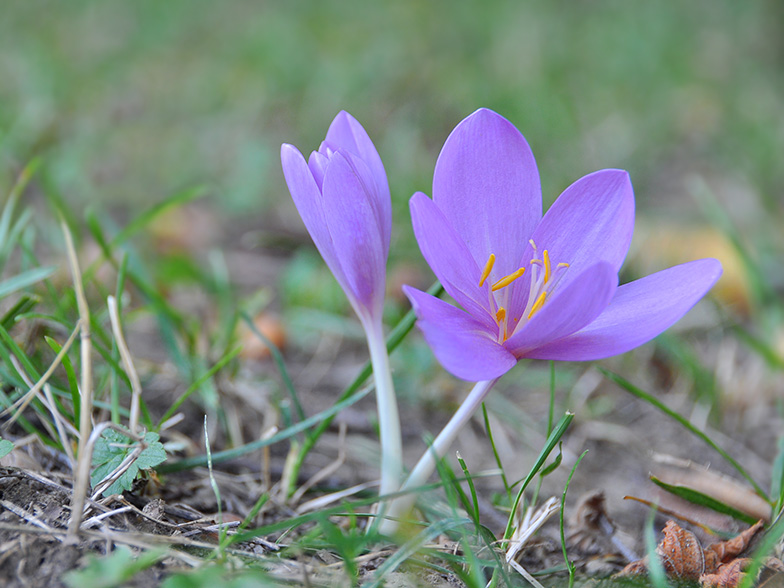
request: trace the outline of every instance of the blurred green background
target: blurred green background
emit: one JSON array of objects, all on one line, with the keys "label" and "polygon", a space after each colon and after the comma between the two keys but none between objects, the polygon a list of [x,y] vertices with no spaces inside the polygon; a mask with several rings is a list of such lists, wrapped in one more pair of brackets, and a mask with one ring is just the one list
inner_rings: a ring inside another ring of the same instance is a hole
[{"label": "blurred green background", "polygon": [[88,204],[127,209],[130,215],[182,188],[205,182],[211,186],[209,203],[226,219],[258,217],[260,225],[279,218],[299,229],[279,166],[279,145],[291,141],[306,153],[317,147],[336,111],[346,108],[365,125],[385,161],[393,194],[398,256],[417,251],[410,238],[407,201],[413,190],[429,192],[435,158],[447,134],[461,119],[482,105],[507,116],[526,136],[539,162],[546,204],[579,176],[609,166],[630,171],[640,211],[653,216],[689,215],[694,176],[702,177],[742,231],[782,212],[784,138],[784,4],[779,1],[694,0],[687,2],[609,0],[464,2],[452,0],[343,1],[153,0],[92,2],[31,0],[4,4],[0,30],[0,185],[9,186],[20,167],[35,155],[43,155],[48,177],[77,211]]}]

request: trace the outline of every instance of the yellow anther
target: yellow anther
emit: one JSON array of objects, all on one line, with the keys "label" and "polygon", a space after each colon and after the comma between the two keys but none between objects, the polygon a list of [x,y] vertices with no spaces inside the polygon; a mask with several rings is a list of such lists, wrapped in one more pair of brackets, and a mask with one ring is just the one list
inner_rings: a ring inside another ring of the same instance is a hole
[{"label": "yellow anther", "polygon": [[529,319],[539,310],[541,309],[545,302],[547,293],[543,291],[534,304],[530,312],[527,317]]},{"label": "yellow anther", "polygon": [[482,287],[487,278],[492,270],[495,262],[495,255],[491,253],[480,277],[479,287]]},{"label": "yellow anther", "polygon": [[562,262],[557,265],[557,268],[566,268],[570,267],[570,264],[563,262]]},{"label": "yellow anther", "polygon": [[497,312],[496,315],[496,319],[499,324],[501,322],[505,319],[506,315],[506,310],[502,307],[500,307]]},{"label": "yellow anther", "polygon": [[544,281],[545,285],[549,280],[551,275],[551,267],[548,250],[545,249],[543,252],[543,260],[545,273],[544,276]]},{"label": "yellow anther", "polygon": [[503,288],[507,286],[516,280],[524,274],[525,268],[520,268],[508,276],[507,276],[499,280],[494,284],[492,285],[491,290],[496,291]]}]

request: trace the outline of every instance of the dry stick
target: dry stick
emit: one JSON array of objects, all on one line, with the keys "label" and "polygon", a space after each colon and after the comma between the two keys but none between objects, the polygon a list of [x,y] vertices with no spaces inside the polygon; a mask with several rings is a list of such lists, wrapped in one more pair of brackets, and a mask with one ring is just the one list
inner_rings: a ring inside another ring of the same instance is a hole
[{"label": "dry stick", "polygon": [[74,478],[71,512],[66,539],[67,543],[75,543],[82,519],[84,506],[89,484],[92,452],[89,443],[92,424],[92,388],[90,314],[83,287],[81,274],[73,242],[69,229],[64,220],[61,219],[61,227],[65,238],[66,248],[73,280],[80,321],[81,358],[80,417],[80,434],[77,466]]},{"label": "dry stick", "polygon": [[130,410],[129,428],[131,433],[137,434],[140,406],[140,398],[142,389],[140,380],[134,366],[130,352],[121,329],[121,325],[116,298],[110,295],[107,300],[114,338],[126,372],[130,380],[132,396]]}]

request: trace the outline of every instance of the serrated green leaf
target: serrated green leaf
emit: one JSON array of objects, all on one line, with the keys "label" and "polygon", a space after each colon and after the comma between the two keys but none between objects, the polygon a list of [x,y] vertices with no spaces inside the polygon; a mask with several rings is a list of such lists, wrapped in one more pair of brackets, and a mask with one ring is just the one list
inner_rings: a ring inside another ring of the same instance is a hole
[{"label": "serrated green leaf", "polygon": [[677,484],[669,484],[652,475],[650,477],[651,481],[665,490],[694,504],[704,506],[720,513],[725,514],[748,524],[754,524],[757,519],[709,496],[686,486]]},{"label": "serrated green leaf", "polygon": [[14,449],[14,445],[11,441],[4,439],[0,439],[0,458],[4,457],[10,453]]},{"label": "serrated green leaf", "polygon": [[[137,448],[138,444],[123,434],[113,429],[107,429],[96,442],[93,454],[93,470],[90,483],[94,486],[111,473]],[[144,438],[145,448],[126,471],[104,491],[104,495],[118,494],[125,490],[130,490],[132,484],[141,469],[150,469],[163,462],[166,458],[165,450],[159,439],[159,435],[154,432],[147,432]]]}]

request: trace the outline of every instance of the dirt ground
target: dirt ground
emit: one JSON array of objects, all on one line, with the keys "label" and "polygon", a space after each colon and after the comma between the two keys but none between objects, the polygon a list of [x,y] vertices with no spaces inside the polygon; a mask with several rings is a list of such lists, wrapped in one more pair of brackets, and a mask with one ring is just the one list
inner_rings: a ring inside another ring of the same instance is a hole
[{"label": "dirt ground", "polygon": [[[744,529],[743,524],[677,500],[661,491],[648,479],[651,472],[672,483],[702,480],[709,486],[721,486],[741,509],[761,509],[745,481],[712,449],[665,414],[606,380],[594,365],[581,364],[559,371],[556,383],[556,419],[567,409],[577,415],[566,435],[561,466],[542,480],[537,507],[553,496],[560,500],[569,472],[584,451],[588,452],[575,470],[565,503],[570,556],[577,564],[580,584],[610,575],[645,552],[643,531],[650,508],[627,496],[658,502],[672,513],[732,535]],[[153,586],[175,570],[189,569],[216,544],[218,507],[206,468],[143,479],[132,492],[101,500],[88,511],[85,531],[74,545],[65,540],[71,480],[65,459],[33,440],[14,437],[14,428],[3,435],[16,441],[18,448],[0,462],[0,574],[5,586],[64,586],[63,573],[85,566],[90,555],[104,555],[120,544],[134,548],[174,545],[173,554],[125,581],[126,586]],[[709,310],[682,334],[715,377],[719,393],[712,406],[695,402],[691,379],[674,369],[663,353],[651,345],[601,364],[651,393],[702,430],[738,461],[763,488],[768,488],[782,428],[781,415],[773,408],[782,383],[768,378],[760,360],[731,337],[698,328],[713,321]],[[377,474],[377,442],[372,394],[340,414],[309,457],[299,479],[302,484],[326,468],[331,472],[295,502],[286,504],[280,498],[279,484],[290,443],[284,442],[216,467],[223,521],[242,521],[262,493],[270,491],[272,498],[260,511],[253,524],[261,527],[301,511],[308,501],[336,489],[367,483],[370,490]],[[510,372],[490,395],[487,404],[496,445],[508,479],[514,482],[527,474],[543,444],[549,401],[548,364],[528,363]],[[275,366],[270,359],[248,358],[234,376],[217,378],[226,427],[207,421],[213,451],[255,439],[278,423]],[[367,359],[362,340],[326,331],[304,349],[290,343],[285,349],[286,362],[309,416],[328,407]],[[436,371],[424,391],[400,391],[406,466],[411,467],[425,448],[423,434],[437,434],[469,387]],[[482,523],[497,536],[502,535],[508,514],[495,506],[493,498],[504,491],[480,413],[454,444],[476,479]],[[151,413],[162,414],[183,390],[165,357],[153,324],[142,319],[129,326],[128,340],[138,368],[144,372],[144,392]],[[273,284],[288,257],[278,251],[235,244],[226,253],[231,275],[243,291]],[[343,582],[339,558],[325,551],[282,562],[272,570],[277,577],[297,584],[307,577],[317,586]],[[531,573],[563,565],[556,512],[521,553],[517,560]],[[204,410],[194,401],[182,406],[183,420],[161,435],[164,442],[180,444],[175,458],[204,452]],[[271,554],[288,540],[284,531],[232,547],[249,558]],[[460,585],[456,577],[422,572],[414,578],[404,572],[387,577],[388,585]],[[588,495],[601,505],[594,514],[610,523],[611,532],[593,530],[579,517]],[[183,304],[208,320],[211,312],[199,292],[175,292]],[[359,559],[361,577],[369,577],[391,552],[382,550]],[[704,544],[715,542],[695,525],[689,526]],[[659,514],[654,521],[658,531],[673,514]],[[540,581],[558,586],[565,579],[561,574]],[[441,537],[445,549],[458,548],[446,537]]]}]

